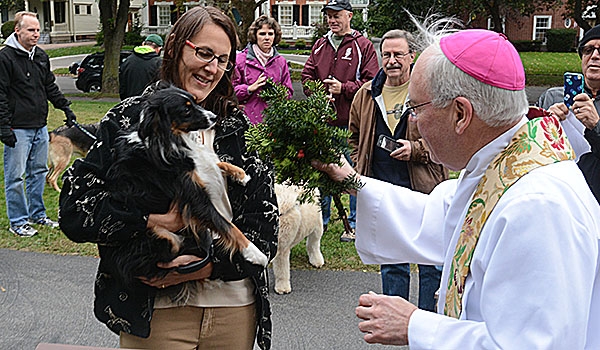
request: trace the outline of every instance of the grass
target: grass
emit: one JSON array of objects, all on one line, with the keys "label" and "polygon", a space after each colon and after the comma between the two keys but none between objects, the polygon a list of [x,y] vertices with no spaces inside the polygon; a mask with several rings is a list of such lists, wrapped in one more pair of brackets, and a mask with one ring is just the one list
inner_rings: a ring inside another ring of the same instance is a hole
[{"label": "grass", "polygon": [[559,53],[537,52],[521,52],[520,56],[522,60],[526,74],[526,83],[530,86],[563,86],[563,73],[568,71],[571,72],[581,72],[581,61],[577,53]]}]

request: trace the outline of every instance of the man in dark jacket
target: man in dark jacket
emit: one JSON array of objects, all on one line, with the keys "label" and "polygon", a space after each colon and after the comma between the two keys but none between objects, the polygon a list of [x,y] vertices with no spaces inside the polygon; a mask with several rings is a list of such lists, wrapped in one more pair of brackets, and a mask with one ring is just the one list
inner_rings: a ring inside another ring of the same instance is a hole
[{"label": "man in dark jacket", "polygon": [[[332,99],[337,115],[337,119],[330,122],[332,126],[347,128],[350,106],[355,95],[359,88],[374,77],[379,69],[376,52],[371,41],[350,27],[352,15],[352,7],[348,0],[330,0],[322,10],[326,15],[330,31],[323,37],[316,41],[301,74],[303,84],[310,80],[323,82]],[[355,197],[350,196],[350,214],[349,219],[352,232],[344,232],[340,240],[344,242],[354,241],[355,215],[356,201]],[[323,222],[325,231],[330,218],[331,197],[324,197],[322,201]],[[305,90],[305,94],[311,93]]]},{"label": "man in dark jacket", "polygon": [[[57,108],[64,111],[67,125],[72,126],[77,118],[69,107],[70,103],[63,95],[55,83],[55,77],[51,70],[48,55],[37,44],[40,34],[40,25],[35,13],[27,12],[18,12],[15,16],[15,31],[6,40],[6,47],[0,51],[0,116],[0,139],[4,145],[4,162],[5,192],[7,212],[10,224],[9,231],[25,238],[37,234],[37,230],[29,225],[34,224],[57,228],[58,224],[47,217],[43,199],[45,177],[48,171],[47,164],[49,135],[47,130],[48,100]],[[24,189],[24,174],[26,179],[26,195]]]},{"label": "man in dark jacket", "polygon": [[160,54],[163,44],[163,40],[158,34],[150,34],[140,46],[134,48],[133,53],[124,61],[120,67],[120,92],[119,90],[121,100],[133,96],[141,95],[146,87],[150,84],[158,80],[159,76],[159,72],[162,61]]}]

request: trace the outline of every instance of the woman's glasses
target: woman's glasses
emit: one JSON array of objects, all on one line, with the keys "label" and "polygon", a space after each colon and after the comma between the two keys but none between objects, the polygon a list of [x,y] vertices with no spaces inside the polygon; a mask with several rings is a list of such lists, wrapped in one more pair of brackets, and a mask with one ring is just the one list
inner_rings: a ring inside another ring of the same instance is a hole
[{"label": "woman's glasses", "polygon": [[200,60],[206,63],[209,63],[216,59],[217,61],[217,67],[225,71],[229,71],[233,68],[233,64],[229,60],[229,55],[225,54],[220,56],[215,55],[211,50],[205,49],[197,46],[190,41],[186,40],[186,44],[195,50],[195,56]]}]

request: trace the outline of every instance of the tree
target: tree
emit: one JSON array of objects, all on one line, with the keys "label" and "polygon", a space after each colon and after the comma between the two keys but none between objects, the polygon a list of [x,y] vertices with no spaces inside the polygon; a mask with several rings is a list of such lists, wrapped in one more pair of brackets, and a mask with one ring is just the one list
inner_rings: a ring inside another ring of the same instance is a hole
[{"label": "tree", "polygon": [[21,11],[25,9],[25,4],[24,0],[0,0],[0,9],[5,8],[11,10]]},{"label": "tree", "polygon": [[600,24],[600,1],[576,0],[568,0],[564,1],[564,5],[566,5],[567,11],[564,17],[569,17],[573,18],[576,22],[583,30],[587,32],[592,26],[588,21],[584,19],[584,16],[591,18],[595,18],[594,26]]},{"label": "tree", "polygon": [[538,0],[534,1],[528,0],[497,0],[493,1],[485,0],[441,0],[440,2],[447,14],[454,15],[462,19],[467,19],[467,25],[475,18],[489,18],[492,23],[494,31],[502,33],[504,30],[504,20],[520,18],[523,16],[529,16],[538,10],[546,9],[555,4],[555,1],[545,0]]},{"label": "tree", "polygon": [[418,18],[424,17],[429,13],[437,12],[441,14],[440,0],[434,0],[412,1],[406,0],[372,0],[368,8],[368,13],[367,28],[370,36],[380,37],[386,32],[393,29],[401,29],[409,31],[413,31],[416,29],[409,16],[404,9],[408,10],[411,14]]},{"label": "tree", "polygon": [[100,19],[104,36],[104,44],[105,52],[104,65],[102,79],[102,91],[105,93],[118,93],[119,89],[119,74],[120,52],[124,38],[130,4],[130,0],[120,0],[117,4],[117,0],[99,0]]},{"label": "tree", "polygon": [[[206,3],[209,5],[221,8],[226,13],[227,13],[236,25],[240,48],[244,47],[247,42],[247,30],[255,19],[255,13],[258,8],[268,0],[213,0]],[[237,12],[237,14],[233,13]]]}]

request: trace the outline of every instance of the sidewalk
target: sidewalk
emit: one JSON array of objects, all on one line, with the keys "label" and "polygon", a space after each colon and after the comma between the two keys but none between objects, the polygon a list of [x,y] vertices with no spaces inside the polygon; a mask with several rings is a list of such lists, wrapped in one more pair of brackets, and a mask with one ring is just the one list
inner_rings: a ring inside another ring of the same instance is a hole
[{"label": "sidewalk", "polygon": [[44,50],[51,49],[69,47],[79,46],[94,45],[96,44],[96,41],[81,41],[77,42],[64,43],[48,44],[43,44],[37,45]]},{"label": "sidewalk", "polygon": [[[0,249],[0,349],[33,350],[40,343],[52,343],[104,347],[118,347],[118,337],[96,320],[93,314],[93,285],[98,262],[98,258],[77,256],[64,256]],[[384,350],[390,347],[365,343],[357,326],[359,321],[354,312],[359,296],[371,290],[381,292],[380,274],[375,273],[317,270],[305,271],[291,270],[292,294],[278,295],[272,292],[273,281],[272,270],[269,270],[270,280],[273,329],[273,350],[300,350],[304,349],[343,350]],[[411,290],[411,300],[416,297],[416,291]],[[413,276],[414,282],[419,276]]]}]

